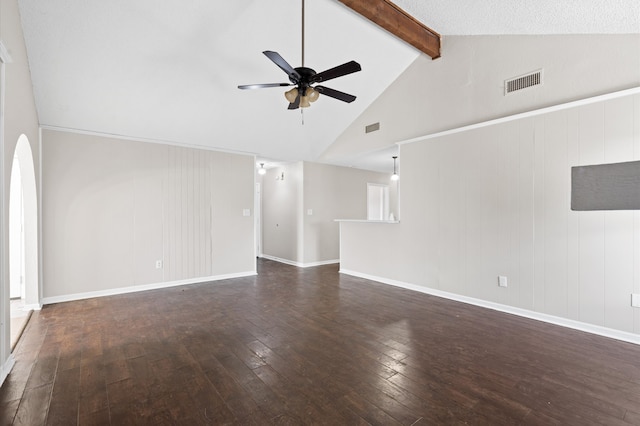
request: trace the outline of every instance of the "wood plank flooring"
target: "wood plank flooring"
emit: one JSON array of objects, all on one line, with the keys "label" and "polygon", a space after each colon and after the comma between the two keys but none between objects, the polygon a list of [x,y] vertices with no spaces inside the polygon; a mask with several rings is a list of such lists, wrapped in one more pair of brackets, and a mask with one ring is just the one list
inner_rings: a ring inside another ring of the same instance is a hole
[{"label": "wood plank flooring", "polygon": [[337,265],[301,269],[260,259],[258,276],[51,305],[34,314],[15,352],[16,365],[0,390],[0,423],[22,425],[203,425],[208,424],[283,425],[430,425],[453,424],[494,425],[640,425],[640,346],[634,345],[338,274]]}]

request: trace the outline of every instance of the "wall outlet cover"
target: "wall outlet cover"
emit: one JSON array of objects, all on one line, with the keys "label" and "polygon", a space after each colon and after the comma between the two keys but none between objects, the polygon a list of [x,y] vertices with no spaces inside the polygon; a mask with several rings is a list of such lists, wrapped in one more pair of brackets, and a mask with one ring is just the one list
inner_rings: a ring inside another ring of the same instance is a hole
[{"label": "wall outlet cover", "polygon": [[498,276],[498,285],[501,287],[507,287],[508,285],[508,281],[506,276]]}]

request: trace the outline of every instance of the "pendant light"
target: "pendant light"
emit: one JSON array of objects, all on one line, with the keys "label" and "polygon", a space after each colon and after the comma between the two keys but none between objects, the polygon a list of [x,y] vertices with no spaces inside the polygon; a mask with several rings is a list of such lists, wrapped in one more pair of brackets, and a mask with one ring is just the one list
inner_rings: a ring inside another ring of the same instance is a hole
[{"label": "pendant light", "polygon": [[392,156],[394,165],[393,168],[393,173],[391,176],[391,180],[394,181],[400,180],[399,179],[399,175],[397,174],[396,167],[396,162],[397,156]]},{"label": "pendant light", "polygon": [[264,167],[264,163],[260,163],[260,168],[258,170],[258,174],[263,175],[267,174],[266,173],[266,169]]}]

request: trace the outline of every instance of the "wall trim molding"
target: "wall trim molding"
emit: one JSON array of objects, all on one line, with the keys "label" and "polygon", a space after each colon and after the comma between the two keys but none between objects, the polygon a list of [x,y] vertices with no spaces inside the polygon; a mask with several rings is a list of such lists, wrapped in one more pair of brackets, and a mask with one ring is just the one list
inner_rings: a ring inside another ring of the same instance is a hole
[{"label": "wall trim molding", "polygon": [[[5,127],[5,94],[6,88],[5,83],[6,69],[6,64],[10,59],[8,56],[8,52],[0,39],[0,186],[2,194],[0,198],[0,293],[3,299],[8,298],[10,292],[8,275],[5,276],[9,254],[5,249],[5,241],[7,241],[8,229],[6,228],[5,201],[4,190],[5,192],[5,143],[4,139]],[[0,362],[2,365],[0,368],[0,384],[3,383],[13,365],[10,346],[10,319],[9,304],[3,302],[0,306]]]},{"label": "wall trim molding", "polygon": [[0,62],[5,63],[11,63],[12,61],[11,55],[10,55],[8,50],[2,41],[0,39]]},{"label": "wall trim molding", "polygon": [[3,384],[7,376],[8,376],[15,364],[15,358],[14,360],[13,354],[10,354],[8,358],[0,368],[0,386]]},{"label": "wall trim molding", "polygon": [[196,278],[166,282],[147,284],[128,287],[123,287],[112,289],[64,295],[59,296],[45,297],[41,299],[42,305],[52,304],[85,299],[131,293],[143,291],[167,288],[185,285],[207,283],[213,281],[217,281],[258,275],[256,271],[243,272]]},{"label": "wall trim molding", "polygon": [[527,118],[586,105],[618,98],[634,95],[640,93],[640,86],[623,90],[563,103],[526,112],[511,115],[469,125],[455,128],[435,133],[425,135],[397,142],[396,145],[404,145],[464,132]]},{"label": "wall trim molding", "polygon": [[38,311],[42,309],[42,305],[38,303],[39,304],[34,304],[24,305],[22,309],[23,311],[27,311],[31,310]]},{"label": "wall trim molding", "polygon": [[165,140],[137,137],[101,132],[79,129],[40,124],[40,130],[46,130],[85,135],[136,142],[148,143],[172,146],[183,148],[187,148],[225,153],[231,154],[251,156],[255,157],[258,154],[251,152],[234,150],[195,144],[184,143],[182,142],[170,140]]},{"label": "wall trim molding", "polygon": [[346,269],[340,269],[340,273],[406,289],[438,297],[486,308],[552,324],[622,341],[633,344],[640,345],[640,335],[582,322],[510,306],[435,289],[395,280],[362,273]]},{"label": "wall trim molding", "polygon": [[260,257],[265,259],[270,260],[289,265],[303,268],[319,266],[327,265],[332,264],[336,264],[340,263],[340,259],[334,259],[330,260],[313,262],[307,263],[302,263],[264,254],[261,254]]}]

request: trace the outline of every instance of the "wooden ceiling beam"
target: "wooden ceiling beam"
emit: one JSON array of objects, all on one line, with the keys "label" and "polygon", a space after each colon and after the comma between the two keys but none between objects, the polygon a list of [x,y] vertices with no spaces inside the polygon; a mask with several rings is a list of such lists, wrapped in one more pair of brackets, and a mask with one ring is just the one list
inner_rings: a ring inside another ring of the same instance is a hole
[{"label": "wooden ceiling beam", "polygon": [[433,59],[440,57],[440,35],[424,25],[389,0],[338,0],[351,9],[428,55]]}]

